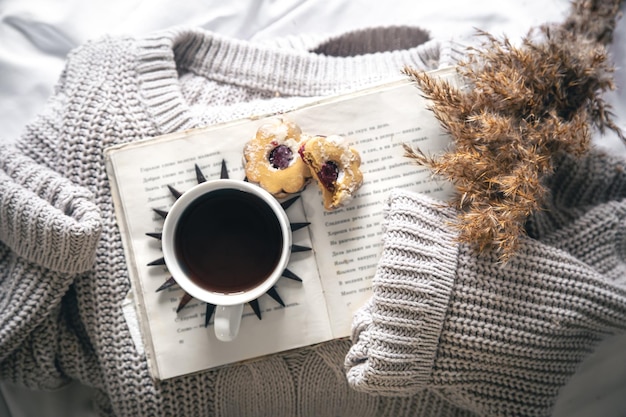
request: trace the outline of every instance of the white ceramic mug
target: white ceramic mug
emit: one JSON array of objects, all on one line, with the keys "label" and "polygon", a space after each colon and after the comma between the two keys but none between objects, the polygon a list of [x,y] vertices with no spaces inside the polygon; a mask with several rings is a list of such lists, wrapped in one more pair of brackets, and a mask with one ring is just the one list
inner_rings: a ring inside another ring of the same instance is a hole
[{"label": "white ceramic mug", "polygon": [[255,185],[240,180],[220,179],[198,184],[182,194],[171,207],[165,219],[162,235],[162,245],[165,262],[170,273],[182,289],[196,299],[215,305],[214,331],[220,341],[231,341],[238,335],[244,304],[260,297],[274,286],[287,266],[291,252],[292,238],[289,220],[280,203],[270,193]]}]

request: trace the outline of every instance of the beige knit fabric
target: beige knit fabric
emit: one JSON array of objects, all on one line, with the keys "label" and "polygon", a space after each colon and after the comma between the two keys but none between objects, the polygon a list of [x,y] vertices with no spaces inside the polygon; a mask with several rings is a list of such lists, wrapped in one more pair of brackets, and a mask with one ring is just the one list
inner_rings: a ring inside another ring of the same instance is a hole
[{"label": "beige knit fabric", "polygon": [[[321,96],[346,92],[396,77],[405,65],[427,70],[452,61],[455,48],[432,40],[410,49],[343,57],[327,42],[322,44],[336,56],[321,55],[300,49],[251,44],[196,30],[176,29],[141,38],[109,38],[88,43],[71,54],[55,94],[40,117],[27,128],[15,147],[0,147],[0,378],[34,388],[53,389],[75,379],[95,389],[97,411],[104,416],[394,416],[547,415],[556,392],[601,336],[624,328],[623,251],[623,169],[619,163],[594,157],[581,164],[565,160],[553,185],[556,211],[536,217],[529,225],[530,236],[518,258],[503,266],[456,245],[446,223],[451,214],[426,197],[397,192],[389,200],[384,249],[371,303],[357,316],[353,341],[339,340],[250,362],[162,381],[151,380],[144,354],[136,350],[121,310],[130,285],[103,159],[104,147],[240,117],[290,109]],[[578,236],[584,236],[589,245],[576,246]],[[562,192],[559,184],[572,184]]]},{"label": "beige knit fabric", "polygon": [[108,146],[241,117],[288,110],[319,97],[346,92],[398,77],[404,64],[431,70],[445,60],[450,50],[434,40],[409,49],[350,57],[332,57],[295,49],[237,41],[196,30],[176,29],[140,38],[108,38],[88,43],[71,54],[56,91],[43,114],[27,128],[15,147],[0,148],[0,378],[33,388],[53,389],[75,379],[95,389],[97,411],[104,416],[347,416],[470,415],[436,395],[424,391],[412,397],[383,398],[356,392],[348,387],[342,365],[350,343],[344,340],[274,356],[262,360],[162,381],[151,380],[145,356],[136,350],[121,311],[130,285],[104,164],[103,151]]},{"label": "beige knit fabric", "polygon": [[626,265],[625,261],[626,195],[625,163],[599,154],[593,154],[579,161],[563,157],[559,169],[551,180],[552,190],[549,209],[536,215],[527,225],[532,238],[525,239],[516,256],[506,263],[499,262],[497,256],[477,255],[466,246],[456,244],[449,224],[454,218],[451,210],[425,196],[397,190],[391,194],[386,213],[384,249],[373,284],[374,297],[355,317],[352,346],[346,360],[349,383],[364,392],[410,395],[427,388],[436,390],[459,406],[490,416],[514,415],[549,416],[559,392],[583,360],[604,336],[626,330]]}]

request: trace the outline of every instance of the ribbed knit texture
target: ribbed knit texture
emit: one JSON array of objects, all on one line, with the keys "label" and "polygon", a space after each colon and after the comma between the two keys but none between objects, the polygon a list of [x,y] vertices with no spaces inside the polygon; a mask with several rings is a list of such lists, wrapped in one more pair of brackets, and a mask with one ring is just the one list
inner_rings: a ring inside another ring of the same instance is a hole
[{"label": "ribbed knit texture", "polygon": [[93,196],[86,189],[79,187],[52,171],[44,169],[28,158],[7,148],[0,163],[0,175],[7,176],[0,184],[0,239],[21,257],[51,270],[74,273],[84,271],[90,268],[94,262],[93,250],[100,236],[100,217],[98,209],[92,202]]},{"label": "ribbed knit texture", "polygon": [[356,390],[377,393],[413,395],[426,387],[437,392],[457,405],[486,416],[549,416],[560,390],[575,372],[578,366],[602,338],[626,330],[626,288],[624,250],[626,215],[624,163],[598,153],[578,161],[564,157],[550,183],[553,188],[547,210],[539,213],[528,222],[529,232],[534,239],[524,239],[517,255],[506,263],[499,262],[496,255],[477,255],[468,246],[455,244],[450,231],[451,211],[425,196],[397,190],[392,193],[386,213],[385,246],[374,281],[372,300],[355,315],[353,343],[345,363],[349,382]]},{"label": "ribbed knit texture", "polygon": [[443,321],[447,311],[457,266],[457,247],[454,242],[454,235],[446,229],[446,221],[451,221],[444,211],[428,207],[437,205],[422,195],[396,191],[389,201],[385,214],[384,252],[379,262],[373,286],[374,296],[366,306],[355,314],[352,339],[356,341],[347,358],[348,378],[355,388],[383,394],[414,393],[429,386],[433,364]]}]

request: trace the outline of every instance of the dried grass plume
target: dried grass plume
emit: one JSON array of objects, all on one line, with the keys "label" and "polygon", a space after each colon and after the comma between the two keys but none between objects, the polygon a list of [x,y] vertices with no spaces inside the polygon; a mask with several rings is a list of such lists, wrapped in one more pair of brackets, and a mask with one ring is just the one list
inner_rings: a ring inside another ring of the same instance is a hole
[{"label": "dried grass plume", "polygon": [[515,46],[507,38],[499,39],[486,33],[480,33],[484,40],[481,47],[469,50],[466,60],[457,67],[459,76],[464,86],[459,88],[425,73],[408,68],[404,71],[417,85],[431,102],[431,109],[442,126],[453,137],[453,146],[447,152],[436,156],[426,155],[419,150],[405,147],[406,155],[417,163],[429,167],[435,174],[452,182],[457,190],[453,205],[459,209],[458,227],[460,241],[472,244],[477,250],[496,249],[503,261],[513,254],[524,232],[524,224],[530,215],[541,208],[547,191],[542,180],[554,170],[554,157],[562,151],[579,157],[589,149],[592,130],[614,129],[623,140],[623,135],[612,120],[608,105],[602,100],[602,93],[614,88],[611,68],[605,48],[597,40],[581,36],[563,26],[543,27],[533,31]]}]

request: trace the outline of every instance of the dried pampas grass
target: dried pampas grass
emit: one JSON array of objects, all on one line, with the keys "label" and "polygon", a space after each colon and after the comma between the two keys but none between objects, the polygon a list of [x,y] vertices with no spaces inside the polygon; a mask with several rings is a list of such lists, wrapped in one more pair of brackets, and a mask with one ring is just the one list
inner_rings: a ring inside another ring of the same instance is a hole
[{"label": "dried pampas grass", "polygon": [[532,32],[516,47],[507,38],[499,39],[486,33],[479,33],[485,39],[481,47],[469,50],[467,59],[458,66],[458,73],[465,86],[457,87],[426,73],[407,68],[405,72],[417,85],[432,104],[431,109],[442,126],[453,137],[453,147],[445,153],[436,156],[426,155],[419,150],[405,147],[406,155],[417,163],[428,167],[436,174],[454,183],[457,193],[452,204],[459,209],[458,222],[459,240],[470,244],[480,251],[495,249],[503,261],[513,255],[521,237],[525,234],[524,225],[530,215],[541,208],[547,191],[542,180],[554,170],[554,157],[561,152],[580,156],[590,148],[591,129],[612,129],[625,139],[612,120],[608,105],[602,100],[602,93],[614,88],[612,77],[613,67],[609,64],[606,50],[597,40],[580,36],[564,26],[553,28],[543,27]]}]

